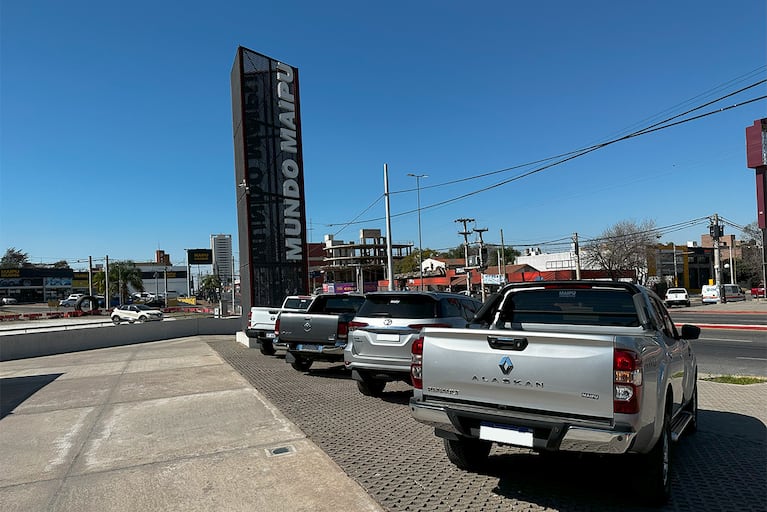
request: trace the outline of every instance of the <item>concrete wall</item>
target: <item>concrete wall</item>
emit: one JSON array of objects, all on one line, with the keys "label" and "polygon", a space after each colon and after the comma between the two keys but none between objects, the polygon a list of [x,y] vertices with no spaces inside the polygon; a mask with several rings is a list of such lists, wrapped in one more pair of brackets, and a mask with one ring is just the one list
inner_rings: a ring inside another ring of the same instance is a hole
[{"label": "concrete wall", "polygon": [[201,335],[233,335],[241,329],[239,317],[233,318],[195,318],[137,324],[106,325],[101,327],[92,327],[79,329],[55,330],[18,334],[11,334],[0,336],[0,361],[4,361],[101,348],[192,336]]}]

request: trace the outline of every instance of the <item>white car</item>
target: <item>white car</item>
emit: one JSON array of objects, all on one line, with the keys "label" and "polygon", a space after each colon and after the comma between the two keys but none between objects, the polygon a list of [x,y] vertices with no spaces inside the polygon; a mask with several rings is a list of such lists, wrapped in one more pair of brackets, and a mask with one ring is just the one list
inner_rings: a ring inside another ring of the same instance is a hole
[{"label": "white car", "polygon": [[4,305],[13,305],[18,304],[18,302],[16,298],[12,297],[3,297],[1,303]]},{"label": "white car", "polygon": [[675,305],[690,307],[690,301],[688,291],[684,288],[669,288],[666,293],[664,301],[667,307],[672,307]]},{"label": "white car", "polygon": [[159,321],[163,319],[163,315],[162,311],[140,304],[127,304],[116,307],[110,315],[113,323],[116,325],[123,321],[127,321],[131,323],[137,322],[142,323],[146,321]]}]

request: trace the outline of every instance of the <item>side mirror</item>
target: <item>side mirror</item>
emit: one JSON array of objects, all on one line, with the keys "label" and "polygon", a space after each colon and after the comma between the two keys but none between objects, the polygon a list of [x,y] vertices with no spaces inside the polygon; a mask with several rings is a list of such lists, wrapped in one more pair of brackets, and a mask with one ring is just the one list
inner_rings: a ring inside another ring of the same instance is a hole
[{"label": "side mirror", "polygon": [[688,324],[684,324],[681,328],[681,338],[689,340],[694,340],[699,338],[701,331],[699,327],[692,325]]}]

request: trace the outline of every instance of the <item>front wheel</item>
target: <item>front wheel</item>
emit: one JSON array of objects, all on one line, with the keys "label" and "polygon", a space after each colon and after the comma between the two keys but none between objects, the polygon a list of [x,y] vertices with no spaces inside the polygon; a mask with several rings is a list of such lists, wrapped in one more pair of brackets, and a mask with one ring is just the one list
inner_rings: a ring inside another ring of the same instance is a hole
[{"label": "front wheel", "polygon": [[472,471],[483,469],[486,465],[489,454],[492,447],[492,442],[478,439],[468,438],[460,438],[455,440],[447,439],[443,440],[446,454],[449,460],[455,465],[461,469]]},{"label": "front wheel", "polygon": [[112,319],[113,324],[115,325],[119,325],[121,321],[120,317],[118,316],[113,316]]},{"label": "front wheel", "polygon": [[139,322],[137,323],[144,323],[147,319],[147,317],[142,315],[142,316],[139,317],[137,321]]},{"label": "front wheel", "polygon": [[309,359],[300,358],[296,356],[294,361],[290,365],[296,370],[301,372],[305,372],[309,370],[312,365],[313,361]]}]

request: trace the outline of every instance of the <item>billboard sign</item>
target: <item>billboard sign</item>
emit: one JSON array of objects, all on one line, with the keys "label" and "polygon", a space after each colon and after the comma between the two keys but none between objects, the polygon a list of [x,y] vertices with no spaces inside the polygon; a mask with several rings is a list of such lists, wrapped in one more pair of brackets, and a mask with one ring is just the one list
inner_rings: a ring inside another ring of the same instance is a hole
[{"label": "billboard sign", "polygon": [[212,249],[189,249],[187,251],[188,265],[212,265],[213,261]]},{"label": "billboard sign", "polygon": [[243,306],[279,305],[287,294],[307,293],[309,284],[299,94],[298,69],[248,49],[239,47],[231,75],[238,223],[242,283]]}]

